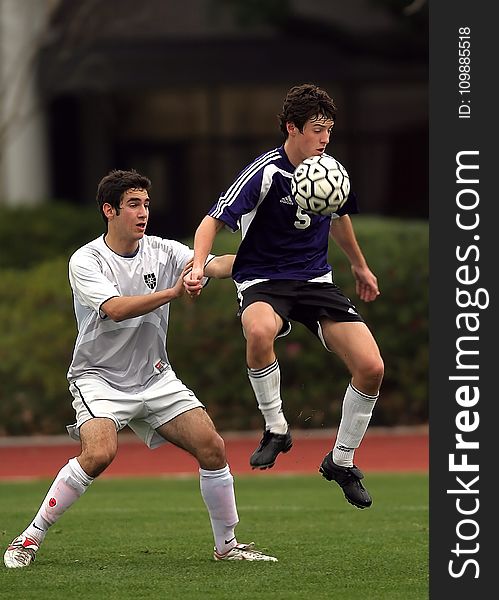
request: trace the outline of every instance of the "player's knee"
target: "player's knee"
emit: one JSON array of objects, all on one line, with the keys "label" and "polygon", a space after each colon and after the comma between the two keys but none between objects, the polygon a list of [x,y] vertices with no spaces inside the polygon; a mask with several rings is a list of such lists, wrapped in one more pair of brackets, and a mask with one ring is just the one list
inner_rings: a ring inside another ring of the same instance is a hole
[{"label": "player's knee", "polygon": [[356,387],[366,393],[370,394],[374,394],[378,392],[382,382],[384,374],[384,366],[382,358],[373,356],[365,359],[357,363],[352,370],[352,377],[355,383]]},{"label": "player's knee", "polygon": [[274,326],[270,323],[254,321],[244,327],[245,336],[248,342],[253,345],[258,346],[272,345],[276,334]]},{"label": "player's knee", "polygon": [[111,447],[99,447],[97,448],[87,449],[79,458],[82,467],[87,474],[92,477],[96,477],[106,469],[112,462],[116,454],[116,449]]},{"label": "player's knee", "polygon": [[205,469],[212,470],[220,469],[224,467],[226,463],[225,443],[221,436],[215,432],[214,432],[198,451],[196,456],[201,467]]},{"label": "player's knee", "polygon": [[364,366],[363,371],[363,378],[367,379],[372,386],[379,388],[383,379],[384,375],[384,365],[383,361],[380,357],[370,359]]}]

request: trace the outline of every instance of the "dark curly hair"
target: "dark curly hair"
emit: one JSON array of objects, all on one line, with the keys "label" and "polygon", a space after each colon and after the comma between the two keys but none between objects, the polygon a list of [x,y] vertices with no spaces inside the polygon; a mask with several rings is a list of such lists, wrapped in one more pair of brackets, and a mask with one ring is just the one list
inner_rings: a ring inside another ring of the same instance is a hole
[{"label": "dark curly hair", "polygon": [[106,226],[108,222],[103,210],[104,203],[109,203],[116,211],[119,214],[121,200],[124,194],[127,190],[134,189],[149,190],[151,186],[151,182],[147,177],[140,174],[134,170],[127,171],[121,170],[112,170],[105,176],[101,180],[98,185],[96,198],[99,209]]},{"label": "dark curly hair", "polygon": [[278,115],[281,131],[287,139],[288,134],[286,126],[288,122],[294,123],[301,133],[305,124],[310,118],[323,117],[334,121],[337,108],[332,98],[324,90],[313,84],[307,83],[292,87],[288,92],[284,101],[282,111]]}]

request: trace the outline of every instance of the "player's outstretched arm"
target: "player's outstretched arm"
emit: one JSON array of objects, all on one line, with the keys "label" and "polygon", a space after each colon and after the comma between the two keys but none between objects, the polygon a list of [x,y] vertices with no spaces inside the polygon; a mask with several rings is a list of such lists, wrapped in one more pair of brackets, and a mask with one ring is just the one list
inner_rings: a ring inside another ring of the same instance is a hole
[{"label": "player's outstretched arm", "polygon": [[352,272],[356,282],[356,292],[360,299],[366,302],[374,301],[380,293],[376,276],[370,270],[356,238],[352,223],[348,214],[332,220],[331,224],[330,233],[331,237],[347,256],[351,264]]},{"label": "player's outstretched arm", "polygon": [[235,254],[225,254],[227,255],[216,256],[209,261],[204,270],[204,275],[208,277],[213,278],[222,279],[231,277],[232,273],[232,269],[235,258]]},{"label": "player's outstretched arm", "polygon": [[205,266],[207,258],[212,248],[214,240],[218,232],[223,226],[223,222],[210,216],[206,216],[201,222],[195,233],[194,240],[194,253],[192,269],[186,278],[185,285],[186,290],[192,296],[196,296],[200,294],[202,287],[199,285],[205,275]]},{"label": "player's outstretched arm", "polygon": [[188,262],[173,287],[157,291],[147,295],[125,296],[119,296],[113,297],[103,303],[101,309],[111,320],[117,322],[143,315],[153,311],[174,299],[183,295],[184,291],[184,285],[183,281],[186,274],[192,267],[192,261]]},{"label": "player's outstretched arm", "polygon": [[205,282],[204,278],[211,278],[222,279],[231,277],[232,273],[232,269],[235,258],[235,254],[227,254],[213,257],[206,263],[204,270],[204,277],[200,280],[191,278],[191,269],[184,276],[183,284],[185,289],[189,296],[194,297],[199,295],[203,287]]}]

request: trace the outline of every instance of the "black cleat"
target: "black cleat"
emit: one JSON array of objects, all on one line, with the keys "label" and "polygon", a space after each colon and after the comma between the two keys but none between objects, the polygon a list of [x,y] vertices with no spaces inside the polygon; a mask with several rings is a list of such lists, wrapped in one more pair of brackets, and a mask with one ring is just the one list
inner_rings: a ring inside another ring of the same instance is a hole
[{"label": "black cleat", "polygon": [[326,480],[330,481],[335,480],[343,490],[346,499],[350,503],[358,508],[362,509],[370,507],[372,503],[372,499],[368,492],[364,487],[361,482],[364,477],[363,473],[355,465],[352,467],[342,467],[335,464],[332,457],[332,451],[325,456],[325,457],[319,469],[319,471]]},{"label": "black cleat", "polygon": [[293,444],[291,435],[289,431],[285,434],[276,434],[269,431],[270,430],[265,430],[262,438],[258,447],[250,457],[250,464],[253,469],[265,469],[273,467],[277,457],[280,452],[287,453],[291,448]]}]

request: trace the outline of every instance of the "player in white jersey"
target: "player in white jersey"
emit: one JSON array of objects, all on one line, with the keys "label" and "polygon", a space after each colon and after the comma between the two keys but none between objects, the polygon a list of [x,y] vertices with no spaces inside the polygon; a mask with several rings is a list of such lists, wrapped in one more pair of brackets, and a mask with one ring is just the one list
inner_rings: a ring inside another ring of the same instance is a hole
[{"label": "player in white jersey", "polygon": [[[168,441],[186,450],[198,461],[201,493],[209,514],[215,544],[213,556],[217,560],[277,561],[253,548],[253,544],[238,543],[234,530],[239,521],[231,472],[226,460],[224,443],[200,401],[177,377],[168,360],[166,342],[170,302],[184,294],[183,278],[191,267],[193,251],[179,242],[145,235],[149,212],[149,179],[134,171],[112,171],[100,181],[97,192],[97,201],[107,229],[105,234],[76,251],[69,260],[69,277],[73,294],[78,333],[68,377],[76,418],[75,424],[68,427],[69,435],[81,441],[81,453],[64,465],[55,478],[34,518],[22,533],[10,543],[4,555],[4,563],[9,568],[22,568],[31,564],[49,529],[111,463],[117,452],[119,431],[128,425],[151,449]],[[209,277],[230,278],[234,255],[210,256],[204,266],[198,290]]]},{"label": "player in white jersey", "polygon": [[217,232],[224,226],[233,231],[241,229],[242,237],[232,271],[239,298],[241,320],[246,343],[246,356],[249,379],[265,422],[265,430],[260,444],[250,458],[252,468],[266,469],[273,466],[279,453],[289,451],[292,446],[292,437],[283,411],[280,390],[280,371],[274,348],[275,339],[290,332],[292,320],[301,322],[317,336],[326,348],[341,358],[352,375],[343,400],[342,415],[333,449],[324,458],[319,470],[327,480],[334,480],[340,485],[347,500],[358,508],[370,507],[372,499],[362,483],[363,474],[353,462],[355,450],[360,444],[367,429],[383,378],[384,366],[377,344],[356,308],[334,283],[332,269],[327,260],[329,237],[333,238],[350,260],[358,294],[363,301],[370,302],[379,295],[377,280],[369,268],[356,239],[349,214],[357,212],[355,197],[352,193],[344,206],[330,218],[305,212],[294,201],[291,191],[291,180],[294,169],[306,158],[324,154],[337,115],[334,102],[325,91],[312,84],[303,84],[289,89],[279,118],[285,144],[258,157],[242,171],[231,186],[212,207],[197,229],[195,236],[193,269],[185,282],[190,295],[199,295],[204,263],[209,255]]}]

